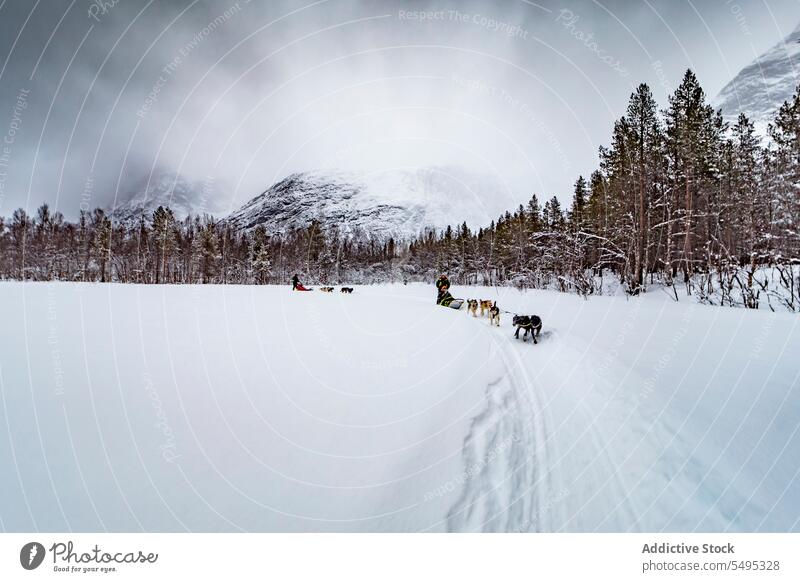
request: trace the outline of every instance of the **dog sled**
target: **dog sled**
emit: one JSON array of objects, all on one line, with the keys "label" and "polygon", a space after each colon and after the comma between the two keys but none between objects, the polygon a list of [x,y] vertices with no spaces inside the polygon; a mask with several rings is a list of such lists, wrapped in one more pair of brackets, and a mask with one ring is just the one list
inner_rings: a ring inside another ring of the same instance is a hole
[{"label": "dog sled", "polygon": [[461,308],[464,302],[464,299],[458,298],[454,298],[450,303],[446,305],[446,306],[457,310]]},{"label": "dog sled", "polygon": [[447,291],[437,302],[438,305],[452,308],[457,310],[461,308],[465,299],[455,298]]}]

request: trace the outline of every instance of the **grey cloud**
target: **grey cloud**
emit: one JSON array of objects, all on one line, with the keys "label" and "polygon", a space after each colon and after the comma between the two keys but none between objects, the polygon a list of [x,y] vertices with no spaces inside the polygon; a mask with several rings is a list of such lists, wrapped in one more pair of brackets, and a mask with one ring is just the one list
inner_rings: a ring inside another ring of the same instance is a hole
[{"label": "grey cloud", "polygon": [[694,67],[709,93],[713,96],[742,66],[796,25],[796,1],[738,2],[699,3],[655,1],[649,3],[576,1],[568,2],[423,2],[330,0],[321,2],[172,1],[88,0],[38,2],[7,0],[0,10],[0,62],[8,62],[0,80],[0,135],[5,135],[21,88],[30,92],[11,151],[0,206],[0,215],[8,215],[14,207],[52,203],[72,217],[83,197],[100,206],[110,202],[120,181],[122,190],[153,167],[178,168],[194,181],[213,176],[226,203],[237,206],[289,172],[326,166],[365,170],[421,165],[456,164],[501,175],[522,200],[534,192],[566,198],[577,173],[588,173],[595,167],[597,147],[607,140],[613,119],[623,113],[628,94],[638,82],[648,81],[663,104],[669,87],[688,66]]}]

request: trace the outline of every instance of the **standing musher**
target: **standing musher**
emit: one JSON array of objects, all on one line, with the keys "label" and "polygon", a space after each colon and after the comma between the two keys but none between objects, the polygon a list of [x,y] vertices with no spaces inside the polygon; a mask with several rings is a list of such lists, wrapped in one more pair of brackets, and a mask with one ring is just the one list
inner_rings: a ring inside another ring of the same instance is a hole
[{"label": "standing musher", "polygon": [[293,290],[296,291],[310,291],[313,289],[305,288],[303,285],[299,280],[299,277],[296,273],[292,278],[291,280],[293,285]]}]

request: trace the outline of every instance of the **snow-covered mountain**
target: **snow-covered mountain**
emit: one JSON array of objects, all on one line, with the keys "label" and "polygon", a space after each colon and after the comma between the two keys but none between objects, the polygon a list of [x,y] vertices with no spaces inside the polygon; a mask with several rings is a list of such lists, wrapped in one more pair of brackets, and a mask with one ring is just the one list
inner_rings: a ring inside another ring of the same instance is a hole
[{"label": "snow-covered mountain", "polygon": [[125,223],[139,220],[143,214],[148,219],[159,206],[170,207],[178,220],[182,220],[190,214],[195,215],[209,214],[220,217],[227,208],[213,181],[192,182],[185,177],[175,172],[160,170],[151,174],[147,173],[133,184],[115,201],[106,209],[115,221]]},{"label": "snow-covered mountain", "polygon": [[792,33],[740,71],[722,90],[712,103],[716,108],[720,108],[727,121],[734,121],[740,113],[744,113],[754,122],[761,133],[766,133],[767,124],[771,122],[781,104],[792,97],[800,80],[800,25]]},{"label": "snow-covered mountain", "polygon": [[359,230],[381,236],[408,238],[428,227],[440,228],[465,221],[472,227],[483,226],[520,202],[498,178],[451,167],[434,167],[412,170],[392,170],[366,174],[329,170],[319,170],[292,174],[272,186],[226,218],[235,227],[247,230],[263,224],[270,232],[283,232],[290,228],[307,226],[313,219],[319,220],[324,227],[336,225],[342,232],[349,233]]}]

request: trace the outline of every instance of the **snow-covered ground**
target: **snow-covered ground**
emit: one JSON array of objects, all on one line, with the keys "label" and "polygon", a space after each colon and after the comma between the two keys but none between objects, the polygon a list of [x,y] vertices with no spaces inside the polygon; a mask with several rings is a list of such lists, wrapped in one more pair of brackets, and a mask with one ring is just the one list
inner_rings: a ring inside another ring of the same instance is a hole
[{"label": "snow-covered ground", "polygon": [[0,288],[0,526],[3,530],[220,531],[477,531],[800,531],[800,388],[800,332],[797,315],[674,303],[662,292],[637,298],[595,297],[588,300],[552,292],[455,288],[455,295],[497,299],[502,310],[540,314],[546,335],[538,345],[513,340],[508,312],[497,329],[467,313],[434,306],[432,285],[357,287],[354,294],[294,293],[285,287],[163,286],[1,283]]}]

